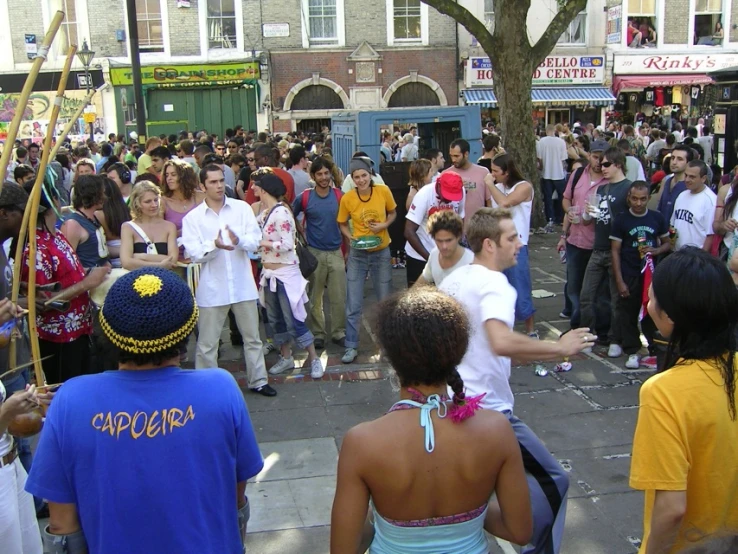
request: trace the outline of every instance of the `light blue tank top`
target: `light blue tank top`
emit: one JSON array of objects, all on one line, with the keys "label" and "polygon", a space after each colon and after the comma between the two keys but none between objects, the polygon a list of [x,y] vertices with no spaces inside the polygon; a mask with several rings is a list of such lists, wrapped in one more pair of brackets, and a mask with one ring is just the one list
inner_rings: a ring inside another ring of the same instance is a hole
[{"label": "light blue tank top", "polygon": [[[369,554],[489,554],[488,542],[483,527],[487,511],[487,504],[469,513],[421,520],[405,521],[394,521],[383,518],[377,511],[372,502],[371,507],[373,511],[375,535],[369,549]],[[390,411],[414,408],[420,408],[420,423],[425,431],[425,447],[427,452],[432,452],[436,446],[431,412],[435,409],[441,419],[446,416],[446,405],[438,395],[431,395],[424,404],[410,400],[402,400],[393,405]]]}]

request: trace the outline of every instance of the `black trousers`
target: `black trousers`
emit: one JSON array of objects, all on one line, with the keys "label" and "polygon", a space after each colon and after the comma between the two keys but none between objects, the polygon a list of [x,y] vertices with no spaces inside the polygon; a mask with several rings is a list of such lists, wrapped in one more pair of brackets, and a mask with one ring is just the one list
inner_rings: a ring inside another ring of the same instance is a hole
[{"label": "black trousers", "polygon": [[418,260],[407,255],[406,260],[406,272],[408,288],[412,286],[422,274],[426,264],[426,261],[422,260]]},{"label": "black trousers", "polygon": [[629,291],[629,296],[625,298],[619,296],[614,309],[614,316],[612,330],[612,343],[620,345],[625,353],[629,355],[637,353],[642,346],[640,339],[641,330],[646,338],[649,346],[649,352],[653,352],[653,340],[657,328],[647,313],[640,323],[642,329],[639,330],[638,317],[642,303],[643,277],[639,276],[624,279]]},{"label": "black trousers", "polygon": [[89,373],[91,336],[84,335],[68,343],[57,343],[39,339],[41,356],[45,358],[42,363],[43,368],[48,384],[62,383],[73,377]]}]

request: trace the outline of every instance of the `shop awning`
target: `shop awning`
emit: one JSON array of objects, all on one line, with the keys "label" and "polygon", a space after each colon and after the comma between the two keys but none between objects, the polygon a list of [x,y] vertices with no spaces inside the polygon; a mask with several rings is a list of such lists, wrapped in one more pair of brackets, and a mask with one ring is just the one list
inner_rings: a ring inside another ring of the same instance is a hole
[{"label": "shop awning", "polygon": [[[547,87],[532,89],[532,100],[534,104],[557,105],[585,104],[595,106],[607,106],[615,103],[616,99],[608,88],[602,87]],[[497,100],[492,89],[463,89],[464,99],[467,105],[476,105],[493,108],[497,107]]]},{"label": "shop awning", "polygon": [[467,105],[478,105],[482,107],[497,108],[497,101],[492,89],[463,89],[464,100]]},{"label": "shop awning", "polygon": [[532,91],[532,100],[534,104],[545,104],[549,105],[556,104],[560,105],[575,104],[585,104],[595,106],[607,106],[616,102],[616,100],[609,88],[601,87],[568,87],[552,88],[534,88]]},{"label": "shop awning", "polygon": [[613,78],[613,90],[616,95],[625,90],[641,90],[647,87],[685,85],[695,85],[710,84],[714,81],[706,74],[665,74],[655,75],[618,75]]}]

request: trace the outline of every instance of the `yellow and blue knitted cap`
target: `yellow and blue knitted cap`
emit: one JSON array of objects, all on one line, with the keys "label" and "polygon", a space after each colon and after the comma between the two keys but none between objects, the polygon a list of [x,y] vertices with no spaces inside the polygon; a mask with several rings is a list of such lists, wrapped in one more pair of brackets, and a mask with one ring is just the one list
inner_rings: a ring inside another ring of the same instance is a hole
[{"label": "yellow and blue knitted cap", "polygon": [[135,270],[120,277],[109,290],[99,316],[103,332],[114,345],[122,350],[137,354],[156,353],[170,348],[182,342],[193,330],[198,318],[198,309],[192,294],[186,283],[177,274],[162,268],[148,267]]}]

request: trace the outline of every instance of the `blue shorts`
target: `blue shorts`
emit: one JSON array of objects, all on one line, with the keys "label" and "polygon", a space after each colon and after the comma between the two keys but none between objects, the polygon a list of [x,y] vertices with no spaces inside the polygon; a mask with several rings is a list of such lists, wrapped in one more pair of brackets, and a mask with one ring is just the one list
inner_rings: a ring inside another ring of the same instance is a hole
[{"label": "blue shorts", "polygon": [[515,309],[515,317],[516,321],[523,321],[527,319],[535,313],[532,296],[532,284],[530,274],[528,252],[528,245],[522,247],[518,253],[516,265],[507,269],[503,272],[506,276],[510,284],[516,290],[517,294]]}]

